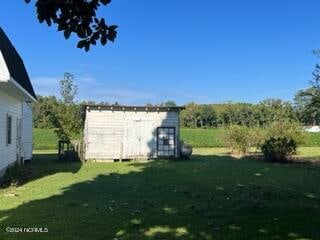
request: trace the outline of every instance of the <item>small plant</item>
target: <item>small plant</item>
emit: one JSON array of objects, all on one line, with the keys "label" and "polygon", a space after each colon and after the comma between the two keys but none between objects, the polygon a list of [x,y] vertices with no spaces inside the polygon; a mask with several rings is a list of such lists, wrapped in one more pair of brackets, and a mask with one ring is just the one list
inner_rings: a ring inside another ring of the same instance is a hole
[{"label": "small plant", "polygon": [[250,148],[254,146],[254,142],[251,128],[244,126],[236,125],[233,125],[229,126],[226,132],[225,139],[226,145],[228,145],[233,153],[239,155],[244,155],[249,152]]},{"label": "small plant", "polygon": [[262,145],[265,141],[266,137],[266,133],[264,129],[260,127],[253,127],[252,129],[251,127],[250,135],[252,146],[253,147],[257,148],[255,149],[260,149]]},{"label": "small plant", "polygon": [[292,155],[296,153],[297,147],[297,143],[294,139],[286,138],[288,137],[277,138],[271,137],[270,139],[266,140],[264,144],[261,147],[262,152],[266,160],[272,162],[286,162],[290,159]]}]

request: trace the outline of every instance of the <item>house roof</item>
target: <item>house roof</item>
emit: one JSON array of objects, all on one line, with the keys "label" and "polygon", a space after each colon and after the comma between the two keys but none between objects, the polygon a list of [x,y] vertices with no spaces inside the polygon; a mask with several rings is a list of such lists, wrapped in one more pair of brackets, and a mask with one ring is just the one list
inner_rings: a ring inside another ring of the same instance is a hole
[{"label": "house roof", "polygon": [[146,106],[136,106],[118,105],[84,105],[82,106],[88,110],[103,110],[122,111],[140,111],[159,112],[178,111],[185,109],[186,108],[182,106],[170,107]]},{"label": "house roof", "polygon": [[13,45],[0,26],[0,50],[3,56],[5,62],[7,66],[9,72],[12,78],[24,89],[33,97],[36,99],[36,96],[29,77],[22,59]]}]

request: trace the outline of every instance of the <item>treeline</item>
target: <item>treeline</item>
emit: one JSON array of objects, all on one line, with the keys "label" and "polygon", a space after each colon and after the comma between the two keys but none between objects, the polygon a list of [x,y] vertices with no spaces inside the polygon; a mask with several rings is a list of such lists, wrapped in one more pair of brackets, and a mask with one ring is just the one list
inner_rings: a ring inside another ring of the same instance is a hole
[{"label": "treeline", "polygon": [[[232,125],[241,125],[250,127],[265,126],[272,122],[285,120],[299,122],[303,125],[310,125],[319,124],[320,119],[318,115],[313,113],[308,114],[306,109],[300,105],[287,101],[283,101],[279,99],[268,99],[256,104],[244,103],[235,103],[231,102],[218,104],[203,104],[189,103],[185,105],[185,109],[181,113],[181,126],[187,128],[211,128],[224,127]],[[58,99],[54,96],[38,96],[38,102],[34,107],[34,126],[37,128],[48,128],[63,129],[62,131],[67,132],[66,135],[77,135],[81,130],[83,122],[81,114],[81,105],[93,104],[104,105],[109,104],[106,102],[92,102],[66,103],[62,99]],[[177,106],[173,101],[167,101],[156,106]],[[119,103],[114,103],[119,105]]]},{"label": "treeline", "polygon": [[257,104],[243,103],[235,103],[231,102],[218,104],[203,104],[189,103],[185,106],[186,108],[181,113],[181,123],[182,127],[191,128],[206,128],[223,127],[236,124],[237,125],[252,126],[265,126],[274,121],[286,120],[299,121],[299,116],[298,112],[292,103],[278,99],[268,99]]},{"label": "treeline", "polygon": [[[299,122],[303,125],[314,125],[320,123],[320,117],[319,110],[313,107],[314,111],[311,111],[306,104],[300,104],[297,100],[293,103],[287,101],[283,101],[279,99],[268,99],[256,104],[246,103],[236,103],[232,102],[217,104],[203,104],[189,103],[185,105],[185,109],[181,113],[181,126],[185,128],[211,128],[226,127],[232,125],[241,125],[251,127],[266,126],[273,122],[286,120],[293,122]],[[83,124],[83,117],[81,114],[81,106],[89,104],[107,105],[107,102],[93,102],[95,101],[85,102],[85,101],[76,103],[72,102],[67,103],[62,99],[58,99],[54,96],[38,96],[38,102],[34,107],[34,127],[39,128],[52,128],[57,129],[58,134],[62,139],[67,137],[73,138],[80,134]],[[158,106],[177,106],[172,100],[155,105]],[[296,99],[300,99],[297,94]],[[114,104],[120,105],[118,102]]]},{"label": "treeline", "polygon": [[202,104],[190,103],[186,105],[186,109],[181,112],[181,126],[189,128],[206,128],[223,127],[236,124],[250,127],[255,126],[265,126],[277,121],[285,121],[298,122],[302,125],[320,125],[320,65],[317,64],[313,73],[313,81],[310,82],[311,86],[309,88],[299,91],[295,94],[293,102],[285,101],[278,99],[268,99],[256,104],[244,103],[233,103],[233,102],[218,104]]},{"label": "treeline", "polygon": [[[202,104],[190,103],[186,104],[185,109],[181,113],[181,126],[188,128],[211,128],[224,127],[232,125],[238,125],[252,127],[264,127],[274,122],[281,121],[297,122],[301,125],[320,125],[320,65],[317,65],[313,73],[314,78],[309,88],[299,91],[295,96],[293,102],[285,101],[278,99],[268,99],[256,104],[246,103],[238,103],[230,102],[218,104]],[[106,102],[97,103],[93,101],[85,102],[76,102],[75,98],[77,94],[77,87],[74,83],[74,79],[73,75],[69,73],[65,73],[64,77],[60,82],[60,89],[61,99],[51,96],[46,97],[42,96],[38,96],[38,103],[33,106],[34,110],[34,126],[37,128],[54,128],[60,138],[68,139],[77,137],[81,132],[83,125],[83,119],[81,115],[81,105],[99,104],[104,105],[109,104]],[[172,107],[178,105],[173,101],[166,101],[152,106],[161,106]],[[117,102],[112,105],[122,105]],[[147,104],[149,107],[153,104]]]}]

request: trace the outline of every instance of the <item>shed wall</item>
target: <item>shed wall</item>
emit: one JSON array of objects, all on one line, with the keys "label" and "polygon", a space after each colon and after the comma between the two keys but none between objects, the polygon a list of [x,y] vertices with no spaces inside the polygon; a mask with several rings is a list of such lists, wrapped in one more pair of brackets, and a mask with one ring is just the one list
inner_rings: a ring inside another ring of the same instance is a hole
[{"label": "shed wall", "polygon": [[180,133],[179,128],[179,112],[176,111],[164,112],[126,111],[98,110],[86,110],[86,116],[84,133],[85,151],[85,160],[94,159],[98,160],[109,159],[120,159],[145,157],[152,158],[157,158],[157,127],[175,127],[176,131],[176,149],[175,156],[178,157],[178,141]]}]

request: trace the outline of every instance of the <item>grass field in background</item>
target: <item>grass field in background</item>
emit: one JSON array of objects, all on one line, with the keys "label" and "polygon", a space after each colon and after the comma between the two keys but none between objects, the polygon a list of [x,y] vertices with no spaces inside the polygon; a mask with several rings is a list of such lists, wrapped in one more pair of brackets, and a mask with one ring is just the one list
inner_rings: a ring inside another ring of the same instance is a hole
[{"label": "grass field in background", "polygon": [[320,133],[307,133],[307,138],[305,144],[303,146],[311,147],[315,147],[320,146]]},{"label": "grass field in background", "polygon": [[[181,139],[186,143],[190,144],[194,147],[204,147],[202,148],[211,147],[226,147],[223,141],[224,129],[220,128],[218,129],[181,129]],[[34,129],[34,150],[53,150],[57,149],[58,138],[53,129]],[[320,133],[307,133],[307,137],[306,142],[302,147],[320,147]]]},{"label": "grass field in background", "polygon": [[58,138],[53,129],[33,129],[33,134],[34,150],[53,150],[57,149],[58,142]]},{"label": "grass field in background", "polygon": [[[181,139],[186,143],[190,144],[194,147],[225,147],[225,144],[223,140],[225,129],[221,128],[215,129],[188,129],[182,128],[181,131]],[[307,133],[306,143],[301,146],[305,147],[316,147],[320,146],[320,133]]]},{"label": "grass field in background", "polygon": [[186,143],[190,144],[194,147],[224,147],[225,145],[222,139],[223,139],[223,135],[225,130],[221,128],[215,129],[188,129],[182,128],[181,131],[181,140],[182,140]]}]

